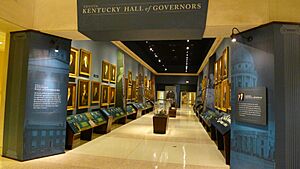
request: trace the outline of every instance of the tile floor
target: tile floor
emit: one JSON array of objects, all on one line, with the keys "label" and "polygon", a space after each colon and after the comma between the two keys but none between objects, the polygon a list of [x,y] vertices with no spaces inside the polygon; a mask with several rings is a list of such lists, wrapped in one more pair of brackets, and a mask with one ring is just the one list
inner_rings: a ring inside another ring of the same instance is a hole
[{"label": "tile floor", "polygon": [[177,118],[175,119],[170,118],[168,132],[164,135],[153,134],[152,121],[153,114],[149,114],[127,124],[114,130],[110,133],[97,138],[94,140],[64,154],[25,162],[19,162],[4,158],[0,158],[0,169],[99,169],[187,169],[230,169],[226,164],[222,155],[217,149],[215,143],[211,141],[207,133],[197,120],[192,111],[186,109],[184,110],[179,110]]}]

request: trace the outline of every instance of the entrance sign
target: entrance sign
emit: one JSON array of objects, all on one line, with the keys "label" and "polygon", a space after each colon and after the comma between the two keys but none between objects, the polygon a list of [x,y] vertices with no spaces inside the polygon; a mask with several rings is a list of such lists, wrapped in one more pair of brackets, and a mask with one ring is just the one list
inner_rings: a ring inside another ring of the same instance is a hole
[{"label": "entrance sign", "polygon": [[160,40],[193,39],[198,39],[202,38],[206,24],[207,11],[208,7],[208,0],[158,0],[125,0],[121,1],[115,0],[78,0],[78,30],[85,35],[94,40]]}]

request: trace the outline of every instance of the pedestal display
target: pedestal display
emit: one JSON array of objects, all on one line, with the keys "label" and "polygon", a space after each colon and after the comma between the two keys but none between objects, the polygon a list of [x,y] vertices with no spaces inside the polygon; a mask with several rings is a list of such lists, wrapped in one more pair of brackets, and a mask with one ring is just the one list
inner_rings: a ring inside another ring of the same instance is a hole
[{"label": "pedestal display", "polygon": [[160,101],[155,104],[153,120],[153,129],[154,133],[159,134],[166,134],[168,128],[169,114],[168,116],[170,106],[169,102],[165,101]]},{"label": "pedestal display", "polygon": [[34,31],[24,31],[20,32],[11,33],[11,37],[8,75],[7,86],[7,95],[6,102],[3,152],[3,156],[15,159],[22,161],[62,153],[64,153],[65,145],[66,126],[67,102],[68,86],[69,64],[69,58],[71,46],[71,41],[69,40],[49,35]]}]

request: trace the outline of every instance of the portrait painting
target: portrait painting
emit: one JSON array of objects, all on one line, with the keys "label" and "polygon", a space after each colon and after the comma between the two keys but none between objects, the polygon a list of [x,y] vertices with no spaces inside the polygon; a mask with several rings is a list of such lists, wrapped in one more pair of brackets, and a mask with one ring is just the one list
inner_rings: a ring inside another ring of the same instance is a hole
[{"label": "portrait painting", "polygon": [[222,78],[225,79],[228,77],[228,72],[229,58],[228,60],[229,54],[229,47],[227,47],[223,52],[222,59],[221,57],[222,61]]},{"label": "portrait painting", "polygon": [[132,72],[130,71],[128,71],[128,84],[131,85],[132,85]]},{"label": "portrait painting", "polygon": [[128,86],[127,91],[127,100],[131,100],[132,98],[132,87],[130,86]]},{"label": "portrait painting", "polygon": [[100,83],[98,82],[92,82],[92,103],[94,104],[98,103],[96,104],[100,104]]},{"label": "portrait painting", "polygon": [[86,80],[79,80],[78,85],[78,108],[80,109],[89,108],[90,102],[90,81]]},{"label": "portrait painting", "polygon": [[109,103],[110,105],[114,105],[116,100],[116,89],[113,87],[109,87]]},{"label": "portrait painting", "polygon": [[110,82],[112,83],[116,83],[117,71],[116,65],[111,64],[110,67]]},{"label": "portrait painting", "polygon": [[81,49],[80,54],[80,75],[89,76],[90,76],[91,66],[92,55],[91,52]]},{"label": "portrait painting", "polygon": [[101,92],[101,106],[107,106],[109,103],[109,99],[108,101],[109,97],[109,86],[107,85],[102,85],[101,88],[102,89]]},{"label": "portrait painting", "polygon": [[109,82],[110,80],[110,75],[109,77],[110,71],[110,64],[108,62],[104,61],[102,61],[102,81],[105,82]]},{"label": "portrait painting", "polygon": [[67,103],[67,110],[74,110],[75,108],[76,91],[76,84],[74,83],[70,83],[68,84],[68,88]]},{"label": "portrait painting", "polygon": [[71,48],[70,54],[69,69],[69,75],[70,77],[74,77],[77,76],[78,72],[78,60],[79,50],[75,48]]}]

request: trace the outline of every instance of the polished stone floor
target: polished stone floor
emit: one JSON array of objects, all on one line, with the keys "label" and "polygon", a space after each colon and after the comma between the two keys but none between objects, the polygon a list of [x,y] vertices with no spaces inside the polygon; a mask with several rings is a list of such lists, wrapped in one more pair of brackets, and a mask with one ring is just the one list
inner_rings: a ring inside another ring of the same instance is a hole
[{"label": "polished stone floor", "polygon": [[152,121],[153,114],[149,114],[127,124],[114,130],[110,133],[97,138],[94,140],[64,154],[25,162],[18,162],[4,158],[0,158],[0,168],[3,169],[88,169],[229,169],[229,166],[225,165],[224,157],[217,149],[215,143],[211,141],[207,133],[197,120],[193,113],[188,109],[183,109],[178,111],[178,115],[176,119],[170,118],[168,132],[164,135],[153,134]]}]

